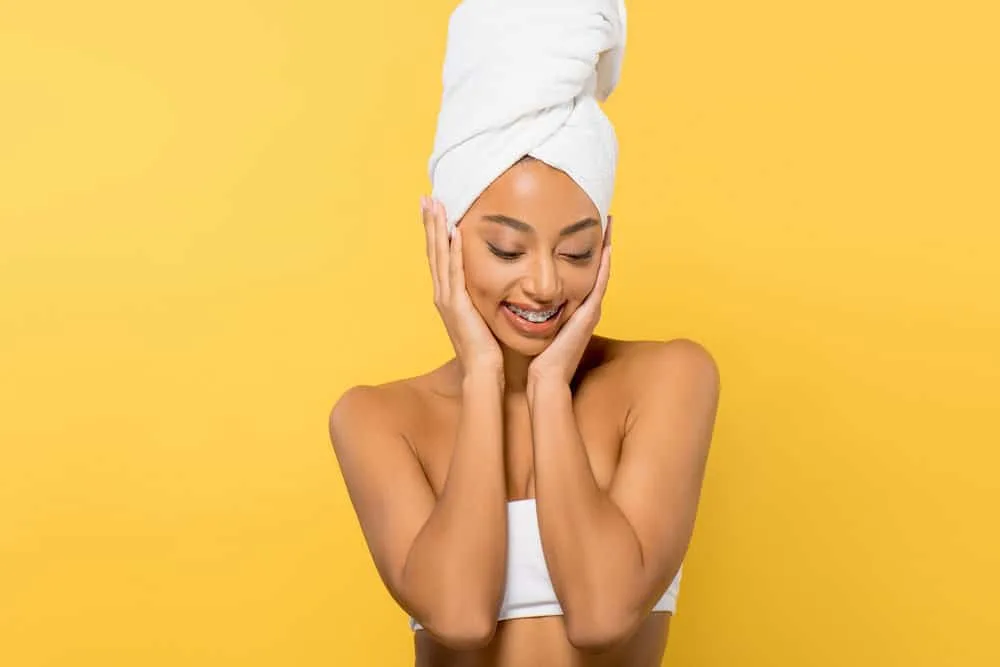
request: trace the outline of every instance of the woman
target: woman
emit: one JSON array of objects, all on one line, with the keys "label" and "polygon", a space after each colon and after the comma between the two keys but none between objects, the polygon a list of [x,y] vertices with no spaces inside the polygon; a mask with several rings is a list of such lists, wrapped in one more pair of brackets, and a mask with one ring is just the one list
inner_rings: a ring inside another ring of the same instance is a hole
[{"label": "woman", "polygon": [[[445,95],[430,169],[436,195],[421,202],[435,302],[455,350],[455,358],[422,376],[348,390],[331,412],[331,437],[354,507],[377,569],[391,595],[412,616],[417,666],[659,666],[679,588],[681,566],[691,536],[718,402],[719,374],[709,353],[693,341],[630,342],[593,335],[610,273],[611,221],[606,212],[614,176],[614,136],[595,100],[607,97],[617,76],[624,33],[624,9],[619,3],[595,0],[468,0],[453,13],[445,66]],[[581,61],[593,63],[573,86],[562,86]],[[547,49],[546,31],[559,38],[555,57]],[[551,87],[562,87],[568,99],[554,105]],[[503,68],[524,68],[517,76],[503,76]]]}]

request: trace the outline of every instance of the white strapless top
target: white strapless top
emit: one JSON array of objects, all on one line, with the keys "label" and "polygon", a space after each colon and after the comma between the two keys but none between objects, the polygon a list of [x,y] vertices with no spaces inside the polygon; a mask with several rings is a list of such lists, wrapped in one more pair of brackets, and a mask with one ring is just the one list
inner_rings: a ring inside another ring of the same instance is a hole
[{"label": "white strapless top", "polygon": [[[554,591],[544,557],[537,518],[535,498],[508,502],[508,543],[506,588],[498,619],[500,621],[508,619],[562,615],[563,611]],[[653,608],[654,612],[675,612],[682,573],[681,567],[668,588]],[[410,629],[419,630],[423,627],[410,617]]]}]

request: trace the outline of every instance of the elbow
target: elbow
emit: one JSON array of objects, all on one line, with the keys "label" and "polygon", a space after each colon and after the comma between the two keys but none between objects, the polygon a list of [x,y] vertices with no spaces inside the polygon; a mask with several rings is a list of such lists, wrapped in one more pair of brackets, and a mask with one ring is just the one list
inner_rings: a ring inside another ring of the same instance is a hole
[{"label": "elbow", "polygon": [[566,632],[568,640],[573,647],[582,652],[589,653],[601,653],[609,651],[629,639],[637,630],[640,620],[638,615],[621,611],[615,611],[609,608],[590,607],[573,612],[566,610],[565,615]]},{"label": "elbow", "polygon": [[422,624],[428,632],[438,643],[452,650],[465,651],[480,649],[486,647],[493,640],[497,623],[495,614],[472,612],[467,609],[448,613],[442,612],[430,615]]}]

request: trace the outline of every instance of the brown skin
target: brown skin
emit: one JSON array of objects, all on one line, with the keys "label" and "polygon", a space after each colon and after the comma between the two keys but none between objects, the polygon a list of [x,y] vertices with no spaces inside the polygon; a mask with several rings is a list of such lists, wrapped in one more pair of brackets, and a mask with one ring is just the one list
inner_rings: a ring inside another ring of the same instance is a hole
[{"label": "brown skin", "polygon": [[[438,303],[458,356],[427,374],[375,387],[355,387],[340,400],[331,415],[331,435],[347,486],[376,564],[391,595],[429,629],[415,632],[416,664],[421,667],[491,666],[652,667],[661,663],[671,614],[647,612],[677,572],[690,539],[718,401],[718,373],[709,353],[693,341],[637,342],[612,340],[592,335],[609,268],[600,225],[583,223],[567,234],[562,231],[599,214],[587,195],[564,173],[530,158],[512,167],[486,190],[460,222],[459,257],[450,257],[481,320],[438,298],[448,251],[428,226],[428,246]],[[565,616],[494,621],[502,595],[505,535],[503,508],[507,499],[537,498],[543,548]],[[558,326],[547,336],[525,335],[512,326],[503,310],[505,300],[542,309],[564,303]],[[498,215],[529,224],[524,228],[483,217]],[[500,367],[494,380],[488,372],[495,356]],[[496,343],[486,340],[484,322]],[[519,253],[507,260],[495,253]],[[567,525],[587,526],[573,533]]]},{"label": "brown skin", "polygon": [[[543,310],[565,302],[560,324],[569,318],[593,289],[600,264],[603,234],[596,207],[583,190],[564,173],[536,160],[526,159],[515,165],[490,186],[473,205],[460,222],[463,244],[466,288],[472,301],[505,351],[505,367],[508,373],[526,368],[531,359],[546,349],[553,336],[530,338],[513,329],[502,310],[503,300]],[[487,217],[496,214],[531,225],[525,232]],[[574,232],[560,236],[561,232],[583,221],[591,221]],[[505,253],[520,253],[509,260],[497,257],[493,249]],[[514,385],[525,384],[518,373]]]}]

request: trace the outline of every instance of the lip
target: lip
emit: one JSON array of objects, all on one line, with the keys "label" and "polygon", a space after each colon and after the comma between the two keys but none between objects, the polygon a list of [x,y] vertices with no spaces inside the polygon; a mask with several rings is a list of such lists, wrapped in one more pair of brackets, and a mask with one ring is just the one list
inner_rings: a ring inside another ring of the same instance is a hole
[{"label": "lip", "polygon": [[551,310],[553,308],[549,306],[542,308],[522,303],[509,301],[504,301],[503,303],[512,305],[522,310],[532,312],[543,312]]},{"label": "lip", "polygon": [[[508,322],[518,331],[527,337],[536,338],[546,338],[557,329],[562,320],[565,307],[565,302],[559,306],[559,312],[547,321],[540,323],[529,322],[515,314],[505,305],[500,306]],[[539,312],[551,308],[540,309],[534,308],[514,302],[504,302],[527,311]]]}]

